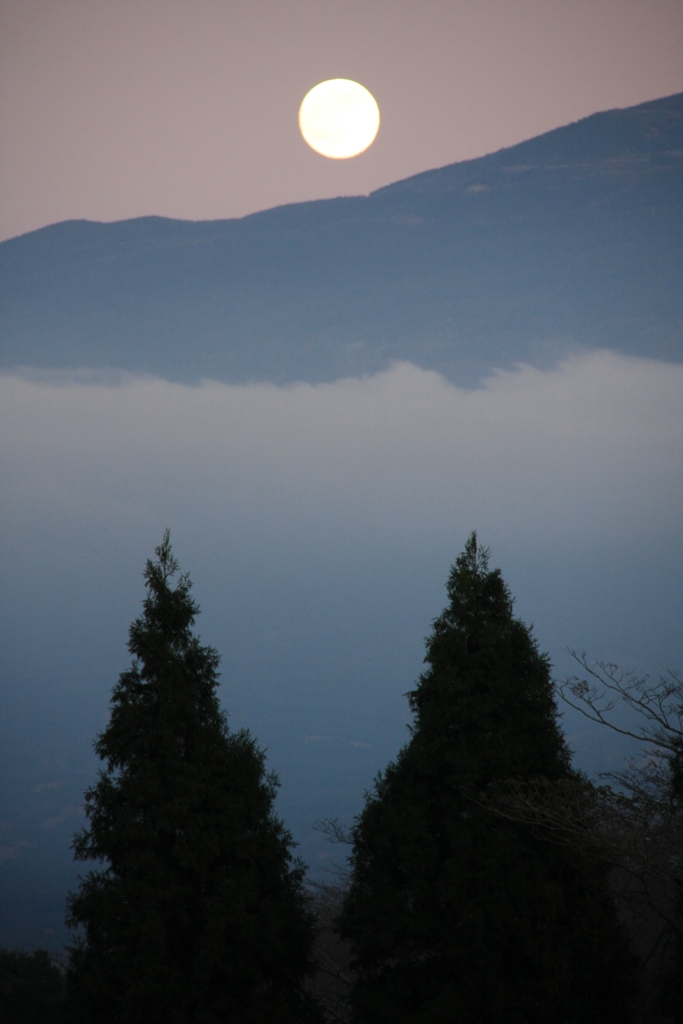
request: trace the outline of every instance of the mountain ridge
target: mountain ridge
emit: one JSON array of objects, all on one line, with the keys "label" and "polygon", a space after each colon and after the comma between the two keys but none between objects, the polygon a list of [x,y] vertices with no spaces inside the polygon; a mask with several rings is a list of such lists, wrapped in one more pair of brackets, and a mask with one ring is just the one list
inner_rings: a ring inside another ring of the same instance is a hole
[{"label": "mountain ridge", "polygon": [[379,370],[403,358],[471,384],[492,368],[526,360],[540,365],[578,348],[600,347],[683,362],[683,93],[628,108],[602,112],[486,156],[423,172],[363,195],[284,205],[234,219],[194,222],[152,216],[110,223],[68,220],[0,243],[0,365],[61,369],[78,366],[150,372],[178,380],[322,380]]},{"label": "mountain ridge", "polygon": [[[425,171],[380,188],[369,194],[373,196],[391,191],[401,191],[408,187],[413,191],[419,182],[444,181],[444,172],[500,164],[508,153],[523,157],[528,153],[537,158],[545,151],[546,160],[553,152],[553,145],[558,141],[565,143],[569,138],[582,144],[577,155],[596,159],[595,141],[607,147],[602,157],[617,159],[627,151],[651,155],[653,150],[652,138],[660,138],[664,128],[664,145],[656,147],[661,152],[676,152],[679,158],[683,157],[683,92],[629,107],[601,111],[521,142],[472,159]],[[610,127],[606,133],[599,129],[608,122]],[[592,143],[592,151],[585,147],[590,139]],[[527,170],[523,166],[507,170]]]}]

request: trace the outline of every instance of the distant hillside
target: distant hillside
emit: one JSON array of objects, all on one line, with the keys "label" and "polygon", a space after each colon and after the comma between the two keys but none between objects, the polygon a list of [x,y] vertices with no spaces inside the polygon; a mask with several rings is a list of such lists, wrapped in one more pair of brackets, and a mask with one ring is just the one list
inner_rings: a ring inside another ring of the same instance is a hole
[{"label": "distant hillside", "polygon": [[541,365],[578,346],[602,346],[623,352],[683,361],[683,94],[625,109],[601,113],[492,155],[430,171],[380,189],[370,195],[284,206],[240,219],[196,223],[150,217],[109,224],[70,220],[0,244],[0,366],[124,368],[193,381],[205,375],[225,380],[321,380],[377,370],[397,359],[408,359],[460,381],[473,382],[490,368],[525,360]]}]

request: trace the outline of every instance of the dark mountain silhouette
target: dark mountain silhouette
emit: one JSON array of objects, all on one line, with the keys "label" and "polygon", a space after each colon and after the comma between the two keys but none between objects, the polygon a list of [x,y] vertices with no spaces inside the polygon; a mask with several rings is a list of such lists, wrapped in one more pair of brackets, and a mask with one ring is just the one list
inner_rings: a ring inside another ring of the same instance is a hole
[{"label": "dark mountain silhouette", "polygon": [[0,366],[121,368],[190,381],[206,375],[224,380],[322,380],[381,369],[397,359],[408,359],[462,382],[473,382],[490,368],[527,360],[540,366],[577,347],[592,346],[677,361],[683,361],[683,94],[625,109],[601,113],[488,156],[423,173],[364,196],[283,206],[240,219],[197,223],[149,217],[108,224],[69,220],[0,244]]}]

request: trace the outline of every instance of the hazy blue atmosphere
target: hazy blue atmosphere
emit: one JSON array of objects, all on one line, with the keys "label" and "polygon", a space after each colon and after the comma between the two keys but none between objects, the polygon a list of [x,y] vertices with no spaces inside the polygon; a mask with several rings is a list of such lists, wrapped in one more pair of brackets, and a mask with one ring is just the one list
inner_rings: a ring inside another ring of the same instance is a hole
[{"label": "hazy blue atmosphere", "polygon": [[[4,374],[0,380],[3,457],[2,675],[5,680],[2,778],[3,942],[62,944],[63,893],[75,875],[67,847],[79,820],[82,791],[96,777],[91,738],[106,722],[110,688],[127,663],[127,627],[141,605],[143,564],[169,524],[178,558],[191,573],[202,608],[199,632],[223,654],[221,698],[234,726],[249,725],[283,781],[279,806],[316,874],[336,852],[312,829],[316,818],[338,815],[347,822],[360,808],[364,789],[406,738],[406,693],[420,672],[423,637],[443,605],[446,574],[470,530],[476,527],[517,598],[517,607],[562,675],[572,667],[562,649],[571,645],[645,672],[681,664],[682,544],[680,531],[683,367],[595,351],[543,372],[529,367],[493,374],[480,388],[467,390],[407,363],[386,373],[321,385],[188,386],[124,375],[118,380]],[[622,756],[621,748],[570,715],[564,721],[579,764],[594,770],[608,767]]]},{"label": "hazy blue atmosphere", "polygon": [[[78,874],[69,847],[99,765],[91,743],[107,722],[110,691],[129,661],[125,642],[144,595],[142,572],[166,530],[202,609],[197,631],[222,654],[220,695],[232,727],[250,727],[282,782],[277,806],[317,879],[342,855],[313,826],[324,816],[351,823],[372,780],[407,739],[408,692],[421,670],[425,636],[444,605],[448,570],[474,528],[560,678],[572,672],[571,647],[641,673],[683,669],[683,81],[681,0],[485,0],[241,2],[168,0],[0,0],[0,170],[4,185],[0,216],[0,675],[0,945],[64,948],[64,897]],[[372,90],[382,111],[377,142],[353,161],[329,161],[307,148],[296,127],[299,103],[316,82],[341,74]],[[594,775],[639,750],[568,712],[563,720],[578,765]]]}]

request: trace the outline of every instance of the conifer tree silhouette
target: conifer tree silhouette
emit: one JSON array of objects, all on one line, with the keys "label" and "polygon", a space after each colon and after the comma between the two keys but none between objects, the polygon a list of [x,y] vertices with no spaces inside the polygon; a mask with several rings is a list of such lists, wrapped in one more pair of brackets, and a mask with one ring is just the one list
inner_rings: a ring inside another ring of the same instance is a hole
[{"label": "conifer tree silhouette", "polygon": [[508,783],[544,779],[550,784],[573,777],[569,752],[559,728],[548,659],[540,653],[528,627],[513,615],[513,602],[499,570],[489,570],[488,553],[472,533],[448,580],[448,604],[426,641],[426,670],[408,698],[414,717],[410,740],[376,781],[353,831],[352,880],[340,920],[340,933],[353,943],[357,975],[353,995],[354,1019],[359,1024],[562,1024],[622,1024],[628,1020],[629,958],[619,932],[602,867],[582,857],[581,851],[542,840],[529,825],[504,819],[492,809]]},{"label": "conifer tree silhouette", "polygon": [[144,573],[147,591],[141,616],[131,624],[128,645],[134,660],[113,690],[110,721],[94,745],[106,766],[86,796],[87,826],[74,837],[75,858],[105,862],[100,870],[91,870],[68,900],[68,924],[83,931],[73,950],[68,975],[69,1000],[76,1019],[101,1024],[154,1024],[297,1022],[318,1019],[304,991],[313,931],[302,888],[302,866],[292,859],[292,838],[272,811],[277,778],[265,770],[265,757],[247,731],[230,732],[216,695],[219,657],[214,649],[202,645],[191,629],[199,609],[191,597],[189,576],[181,574],[174,588],[172,580],[178,570],[167,533]]}]

